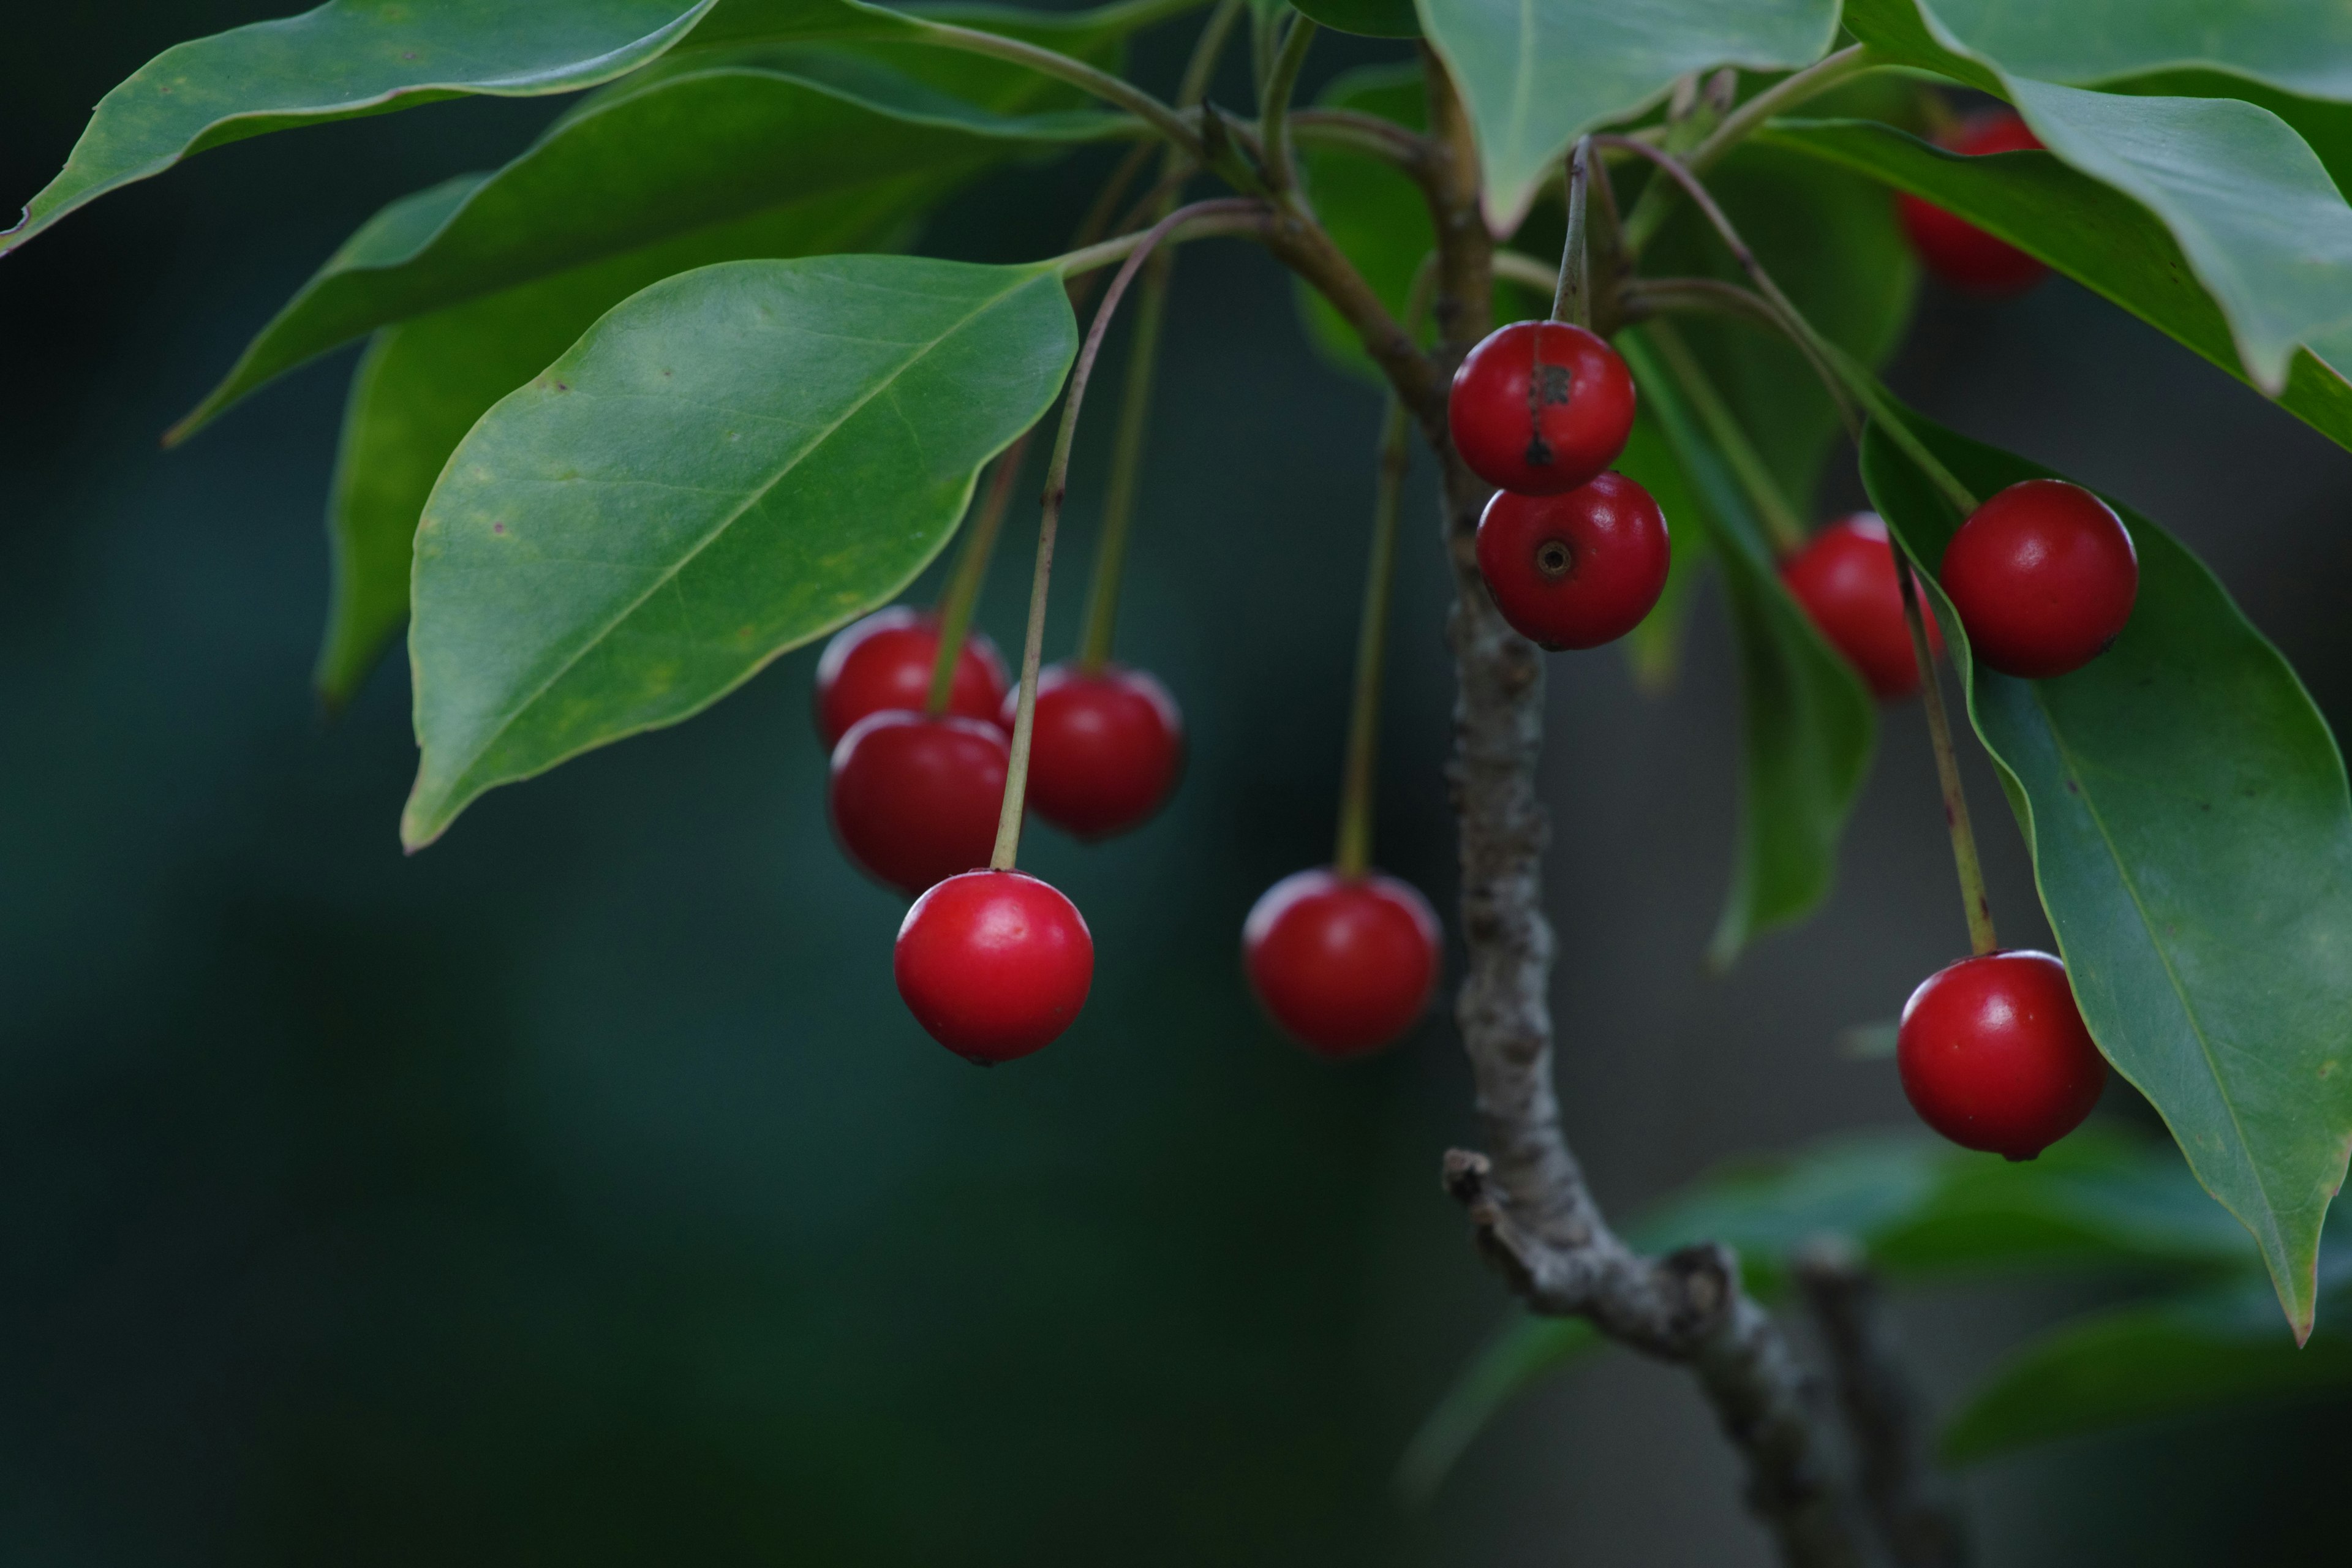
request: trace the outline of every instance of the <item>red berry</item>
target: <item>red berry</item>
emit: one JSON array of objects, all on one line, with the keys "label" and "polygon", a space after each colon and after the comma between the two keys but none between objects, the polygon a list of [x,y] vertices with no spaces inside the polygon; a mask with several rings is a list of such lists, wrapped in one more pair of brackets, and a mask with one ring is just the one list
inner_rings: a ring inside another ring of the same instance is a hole
[{"label": "red berry", "polygon": [[1047,884],[1017,872],[982,869],[950,877],[929,889],[909,908],[897,938],[893,970],[901,998],[925,1029],[946,1047],[979,1064],[989,1065],[1031,1054],[1055,1040],[1077,1016],[1090,989],[1094,956],[1090,933],[1080,913],[1066,897]]},{"label": "red berry", "polygon": [[[1824,527],[1780,568],[1783,582],[1822,634],[1860,672],[1875,695],[1888,700],[1908,697],[1919,689],[1919,677],[1886,529],[1875,513],[1856,513]],[[1932,653],[1941,653],[1943,641],[1923,593],[1919,605]]]},{"label": "red berry", "polygon": [[[1056,664],[1040,672],[1034,711],[1026,805],[1045,820],[1082,838],[1099,838],[1135,827],[1153,814],[1171,792],[1184,762],[1184,733],[1180,710],[1164,687],[1148,673],[1111,664],[1091,676],[1076,667]],[[1006,696],[999,721],[1011,730],[1017,705],[1017,692]]]},{"label": "red berry", "polygon": [[1489,483],[1518,494],[1556,494],[1574,489],[1601,473],[1622,452],[1634,420],[1636,385],[1621,357],[1603,340],[1586,329],[1566,323],[1526,321],[1497,329],[1472,350],[1454,374],[1449,404],[1449,424],[1455,450],[1471,469]]},{"label": "red berry", "polygon": [[1638,483],[1610,472],[1565,495],[1533,497],[1504,491],[1492,497],[1480,521],[1475,544],[1482,575],[1499,610],[1516,630],[1549,649],[1591,648],[1613,640],[1635,627],[1655,604],[1665,584],[1672,556],[1666,523],[1654,500]]},{"label": "red berry", "polygon": [[1005,735],[992,724],[964,718],[929,719],[915,712],[894,710],[868,715],[845,734],[833,752],[828,803],[836,836],[853,860],[875,878],[914,896],[942,879],[987,863],[993,846],[1007,778],[1009,748]]},{"label": "red berry", "polygon": [[[1930,271],[1948,284],[1966,292],[1994,297],[2020,293],[2040,280],[2048,269],[2042,263],[2020,249],[1920,197],[1906,193],[1897,196],[1898,214],[1915,251]],[[1998,109],[1977,113],[1937,139],[1939,145],[1966,156],[2041,149],[2042,145],[2015,110]]]},{"label": "red berry", "polygon": [[1363,1054],[1391,1043],[1417,1021],[1427,1006],[1438,975],[1441,932],[1435,915],[1423,897],[1412,886],[1376,872],[1354,879],[1320,868],[1296,873],[1276,883],[1255,904],[1244,927],[1244,968],[1255,995],[1284,1029],[1317,1053],[1336,1058]]},{"label": "red berry", "polygon": [[2042,479],[2013,484],[1985,501],[1967,519],[1948,543],[1937,574],[1978,658],[2002,673],[2032,679],[2063,675],[2089,662],[2111,644],[2126,626],[2135,603],[2138,578],[2136,552],[2128,532],[2112,509],[2086,489],[2065,481]]},{"label": "red berry", "polygon": [[1951,964],[1921,983],[1904,1007],[1898,1035],[1897,1062],[1906,1094],[1921,1118],[1938,1133],[1967,1148],[2001,1153],[2012,1161],[2028,1160],[2079,1125],[2091,1111],[2105,1084],[2106,1068],[2080,1015],[2061,961],[2046,953],[2023,949],[1976,956]]},{"label": "red berry", "polygon": [[[903,605],[893,605],[866,616],[836,633],[824,648],[817,667],[814,711],[819,734],[830,748],[853,726],[872,712],[924,709],[938,654],[938,616]],[[949,713],[993,724],[1007,687],[1007,676],[994,646],[983,632],[969,631],[950,691]]]}]

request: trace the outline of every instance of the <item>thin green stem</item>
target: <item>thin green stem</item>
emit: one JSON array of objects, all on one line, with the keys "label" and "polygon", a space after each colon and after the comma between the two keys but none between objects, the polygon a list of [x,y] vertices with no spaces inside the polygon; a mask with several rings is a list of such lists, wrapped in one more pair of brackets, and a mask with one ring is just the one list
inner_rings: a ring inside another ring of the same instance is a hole
[{"label": "thin green stem", "polygon": [[1286,123],[1290,104],[1307,54],[1320,26],[1311,18],[1300,14],[1292,21],[1269,72],[1261,107],[1260,132],[1269,184],[1277,192],[1290,189],[1295,181]]},{"label": "thin green stem", "polygon": [[1156,142],[1145,141],[1137,142],[1115,167],[1073,236],[1073,246],[1082,247],[1097,243],[1108,233],[1118,212],[1118,205],[1154,153],[1161,150]]},{"label": "thin green stem", "polygon": [[919,41],[1008,60],[1069,83],[1147,121],[1163,139],[1197,157],[1206,157],[1202,139],[1192,126],[1166,103],[1117,76],[1057,51],[1023,40],[900,12],[898,17],[917,33]]},{"label": "thin green stem", "polygon": [[978,509],[969,527],[949,584],[939,605],[940,630],[938,651],[924,710],[929,717],[938,718],[948,710],[956,671],[1012,491],[1028,446],[1029,434],[1024,432],[997,458]]},{"label": "thin green stem", "polygon": [[1592,321],[1591,272],[1587,227],[1587,201],[1591,147],[1589,136],[1577,142],[1566,163],[1566,230],[1561,264],[1556,286],[1551,321],[1568,322],[1590,330]]},{"label": "thin green stem", "polygon": [[1262,211],[1261,203],[1231,199],[1197,204],[1169,215],[1139,237],[1104,295],[1071,373],[1045,479],[1008,773],[991,868],[1009,871],[1015,864],[1024,816],[1051,568],[1076,428],[1087,385],[1111,320],[1132,279],[1159,243],[1191,219],[1243,206]]},{"label": "thin green stem", "polygon": [[1154,253],[1138,294],[1120,412],[1095,559],[1092,567],[1079,660],[1082,669],[1090,674],[1098,672],[1109,658],[1113,645],[1122,574],[1150,407],[1153,379],[1175,252],[1163,246]]},{"label": "thin green stem", "polygon": [[1198,37],[1180,83],[1175,101],[1179,108],[1188,108],[1202,100],[1233,27],[1246,8],[1248,0],[1220,0]]},{"label": "thin green stem", "polygon": [[1802,516],[1782,490],[1767,464],[1680,333],[1665,321],[1654,321],[1643,331],[1680,390],[1690,402],[1761,519],[1776,552],[1786,554],[1802,547],[1807,532]]},{"label": "thin green stem", "polygon": [[[1195,204],[1180,211],[1182,217],[1168,242],[1178,243],[1204,237],[1264,232],[1271,216],[1264,205],[1253,198],[1226,198]],[[1138,231],[1076,249],[1052,260],[1062,278],[1072,278],[1129,258],[1147,242],[1152,231]]]},{"label": "thin green stem", "polygon": [[1930,732],[1947,821],[1973,952],[1980,956],[1996,951],[1999,945],[1944,698],[1927,636],[1910,562],[1890,529],[1889,541],[1916,660],[1920,676],[1923,704]]},{"label": "thin green stem", "polygon": [[[1335,869],[1344,878],[1360,878],[1370,868],[1376,790],[1380,709],[1385,661],[1386,632],[1393,585],[1402,488],[1410,465],[1409,420],[1402,400],[1392,390],[1386,401],[1380,440],[1371,535],[1361,615],[1334,859]],[[1436,257],[1433,254],[1423,258],[1413,279],[1405,321],[1406,331],[1419,337],[1436,280]]]},{"label": "thin green stem", "polygon": [[1068,20],[1108,31],[1132,33],[1199,8],[1205,0],[1116,0],[1112,3],[1073,14]]}]

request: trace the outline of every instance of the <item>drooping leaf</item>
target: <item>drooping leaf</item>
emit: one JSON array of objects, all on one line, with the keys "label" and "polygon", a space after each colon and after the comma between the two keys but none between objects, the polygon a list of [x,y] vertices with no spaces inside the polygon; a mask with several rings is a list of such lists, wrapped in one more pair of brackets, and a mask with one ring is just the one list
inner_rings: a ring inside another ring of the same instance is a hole
[{"label": "drooping leaf", "polygon": [[1118,124],[1111,116],[1062,112],[1013,118],[986,111],[866,60],[808,51],[796,58],[794,72],[732,67],[671,75],[568,116],[530,149],[491,176],[467,176],[394,204],[361,228],[259,334],[220,385],[173,433],[183,438],[236,399],[284,371],[374,328],[824,195],[867,186],[921,172],[969,173],[1019,152],[1094,137]]},{"label": "drooping leaf", "polygon": [[1620,335],[1619,343],[1698,504],[1696,518],[1669,520],[1669,529],[1696,522],[1710,531],[1711,552],[1720,564],[1733,622],[1742,698],[1742,763],[1740,840],[1730,892],[1709,951],[1712,962],[1726,965],[1756,934],[1802,917],[1824,897],[1832,880],[1839,835],[1869,764],[1876,718],[1871,698],[1851,666],[1826,643],[1781,584],[1760,525],[1727,467],[1637,328]]},{"label": "drooping leaf", "polygon": [[[2232,375],[2247,378],[2221,310],[2197,282],[2169,232],[2143,206],[2048,154],[2027,152],[1963,159],[1886,127],[1856,121],[1782,121],[1759,133],[1759,141],[1843,165],[1927,198],[2029,252],[2141,318]],[[2306,352],[2296,355],[2281,404],[2338,443],[2352,447],[2352,386]]]},{"label": "drooping leaf", "polygon": [[[2352,1395],[2352,1332],[2325,1325],[2301,1346],[2276,1315],[2273,1292],[2257,1279],[2103,1311],[2067,1323],[2008,1358],[1969,1397],[1941,1434],[1941,1457],[1953,1464],[1982,1461],[2046,1442],[2155,1419],[2272,1402]],[[2343,1268],[2331,1258],[2332,1281],[2325,1296],[2332,1314],[2352,1305]]]},{"label": "drooping leaf", "polygon": [[[2339,370],[2352,363],[2352,212],[2317,156],[2287,122],[2266,109],[2233,98],[2164,97],[2092,91],[2038,77],[1979,39],[1956,33],[1945,10],[1918,0],[1853,0],[1846,25],[1891,58],[1946,73],[2010,99],[2050,151],[2075,168],[2133,198],[2166,225],[2198,279],[2220,307],[2249,379],[2273,396],[2284,388],[2296,348],[2306,345]],[[1986,35],[2042,65],[2084,59],[2079,30],[2064,29],[2071,42],[2046,49],[2033,41],[2049,31],[2017,7]],[[2086,79],[2127,73],[2133,50],[2126,48],[2124,71],[2094,70]],[[1971,6],[1969,16],[1980,22],[1993,12]],[[2142,58],[2139,68],[2175,62]]]},{"label": "drooping leaf", "polygon": [[[2320,1227],[2352,1148],[2352,802],[2336,744],[2292,670],[2193,556],[2152,522],[2117,505],[2138,549],[2141,585],[2130,623],[2109,651],[2068,677],[2021,681],[1976,665],[1948,601],[1937,606],[1969,691],[1970,718],[2005,777],[2033,856],[2038,886],[2084,1017],[2105,1055],[2162,1113],[2202,1184],[2252,1233],[2297,1336],[2312,1329]],[[1960,520],[1948,501],[1879,429],[1864,441],[1864,479],[1873,499],[1916,562],[1936,563]],[[1982,497],[2047,470],[1914,418],[1911,426],[1962,482]]]},{"label": "drooping leaf", "polygon": [[[2049,1269],[2143,1268],[2193,1275],[2224,1268],[2251,1272],[2256,1263],[2242,1230],[2211,1205],[2177,1157],[2146,1140],[2111,1134],[2094,1124],[2025,1164],[1970,1154],[1923,1133],[1843,1135],[1786,1157],[1733,1163],[1663,1203],[1628,1228],[1628,1240],[1652,1253],[1710,1239],[1736,1248],[1748,1289],[1768,1300],[1786,1290],[1790,1261],[1799,1247],[1826,1235],[1860,1245],[1874,1269],[1893,1280]],[[1471,1361],[1417,1433],[1400,1465],[1398,1486],[1410,1501],[1427,1500],[1475,1436],[1518,1395],[1604,1345],[1580,1319],[1514,1318]]]},{"label": "drooping leaf", "polygon": [[1487,216],[1498,233],[1516,228],[1536,189],[1576,135],[1637,112],[1662,99],[1678,77],[1729,64],[1763,71],[1802,67],[1826,53],[1838,29],[1838,0],[1748,0],[1734,5],[1713,0],[1418,0],[1423,32],[1444,58],[1468,108],[1479,141]]},{"label": "drooping leaf", "polygon": [[1933,0],[1933,19],[1953,40],[2008,70],[2045,81],[2082,84],[2101,83],[2160,69],[2203,66],[2316,98],[2352,99],[2352,11],[2328,5],[2215,5],[2210,0],[2076,0],[2063,5],[2021,5],[2011,0]]},{"label": "drooping leaf", "polygon": [[1323,26],[1346,33],[1385,38],[1410,38],[1421,36],[1421,25],[1411,0],[1308,0],[1296,8]]},{"label": "drooping leaf", "polygon": [[686,36],[716,0],[571,0],[560,5],[523,0],[333,0],[300,16],[251,25],[180,44],[163,52],[103,97],[60,174],[28,203],[21,224],[0,237],[0,254],[22,245],[69,212],[113,188],[155,174],[197,152],[265,132],[469,94],[528,96],[575,90],[622,75],[658,55]]},{"label": "drooping leaf", "polygon": [[402,826],[410,847],[430,842],[482,791],[538,773],[597,744],[690,716],[772,659],[894,595],[939,551],[962,513],[979,469],[1049,406],[1076,348],[1076,322],[1054,266],[987,267],[900,257],[856,256],[725,263],[665,279],[617,306],[533,382],[503,399],[465,437],[436,488],[417,533],[411,648],[421,763]]},{"label": "drooping leaf", "polygon": [[327,515],[333,565],[330,612],[314,681],[325,703],[337,708],[350,700],[408,616],[413,542],[424,506],[450,454],[470,427],[499,399],[534,377],[612,306],[665,276],[724,259],[894,248],[893,237],[934,188],[919,175],[775,209],[736,224],[717,226],[378,330],[352,375]]}]

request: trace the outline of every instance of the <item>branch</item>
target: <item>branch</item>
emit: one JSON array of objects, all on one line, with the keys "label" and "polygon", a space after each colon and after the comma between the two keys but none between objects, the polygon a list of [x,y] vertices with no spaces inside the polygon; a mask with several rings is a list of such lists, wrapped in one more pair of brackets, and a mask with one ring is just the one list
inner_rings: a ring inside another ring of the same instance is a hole
[{"label": "branch", "polygon": [[1965,1532],[1946,1489],[1932,1471],[1924,1447],[1922,1402],[1911,1383],[1874,1276],[1852,1247],[1836,1238],[1824,1238],[1801,1248],[1794,1262],[1796,1278],[1828,1348],[1839,1402],[1857,1455],[1863,1501],[1898,1568],[1958,1568],[1969,1557]]}]

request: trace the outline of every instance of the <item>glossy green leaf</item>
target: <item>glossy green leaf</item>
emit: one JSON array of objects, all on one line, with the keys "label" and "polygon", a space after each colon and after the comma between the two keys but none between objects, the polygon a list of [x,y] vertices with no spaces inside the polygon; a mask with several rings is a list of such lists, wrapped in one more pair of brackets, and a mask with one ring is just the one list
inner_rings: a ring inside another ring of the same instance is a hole
[{"label": "glossy green leaf", "polygon": [[1838,29],[1838,0],[1418,0],[1423,31],[1449,67],[1470,112],[1480,147],[1487,216],[1498,233],[1515,228],[1536,191],[1576,135],[1632,115],[1661,100],[1680,76],[1728,64],[1764,71],[1801,67],[1826,53]]},{"label": "glossy green leaf", "polygon": [[533,382],[499,401],[466,436],[432,493],[417,534],[411,650],[421,763],[402,826],[411,848],[431,841],[485,789],[531,775],[595,745],[689,716],[738,685],[769,660],[895,595],[941,548],[964,510],[979,468],[1045,413],[1076,351],[1076,321],[1053,266],[987,267],[909,258],[854,256],[723,263],[657,282],[612,310]]},{"label": "glossy green leaf", "polygon": [[[1982,1461],[2046,1442],[2156,1419],[2260,1404],[2352,1394],[2352,1332],[2324,1326],[2301,1346],[2277,1318],[2272,1290],[2256,1279],[2105,1311],[2071,1321],[2007,1359],[1970,1396],[1942,1433],[1941,1456],[1954,1464]],[[2326,1299],[2332,1314],[2352,1305],[2343,1267],[2337,1266]]]},{"label": "glossy green leaf", "polygon": [[[2352,1083],[2346,1026],[2352,1017],[2352,800],[2336,743],[2294,673],[2193,556],[2149,521],[2117,505],[2138,549],[2141,587],[2130,623],[2109,651],[2072,675],[2045,681],[2016,680],[1975,665],[1947,603],[1939,605],[1979,735],[2004,773],[2034,858],[2037,884],[2085,1018],[2104,1054],[2162,1113],[2201,1183],[2252,1231],[2297,1335],[2311,1331],[2320,1227],[2352,1148]],[[1881,430],[1864,441],[1864,479],[1874,502],[1916,562],[1937,563],[1960,518]],[[1912,426],[1962,481],[1981,496],[2048,470],[1915,419]]]},{"label": "glossy green leaf", "polygon": [[567,117],[530,150],[489,177],[468,176],[394,204],[359,230],[259,334],[223,382],[173,433],[182,438],[239,397],[284,371],[374,328],[781,206],[924,171],[973,171],[1017,153],[1097,136],[1121,123],[1112,116],[1061,112],[1015,118],[992,113],[866,59],[803,50],[793,72],[731,67],[668,76]]},{"label": "glossy green leaf", "polygon": [[[1845,18],[1856,34],[1893,58],[1948,73],[2011,99],[2052,153],[2144,205],[2168,228],[2197,278],[2219,303],[2249,379],[2273,396],[2284,389],[2297,346],[2308,346],[2333,365],[2352,365],[2352,212],[2319,159],[2289,124],[2269,110],[2235,99],[2113,94],[2042,79],[1979,39],[1956,33],[1945,10],[1916,0],[1853,0]],[[2079,63],[2084,57],[2077,46],[2049,52],[2025,43],[2042,29],[2017,13],[1985,35],[2045,66],[2063,54]],[[2136,48],[2113,51],[2129,68]],[[2086,80],[2120,73],[2094,68]]]},{"label": "glossy green leaf", "polygon": [[[1629,1228],[1629,1240],[1650,1252],[1713,1239],[1736,1248],[1748,1288],[1767,1300],[1783,1292],[1792,1253],[1814,1238],[1833,1235],[1859,1244],[1882,1275],[1896,1280],[2029,1270],[2137,1268],[2181,1273],[2255,1267],[2244,1232],[2212,1205],[2174,1153],[2145,1140],[2116,1135],[2093,1125],[2025,1164],[1970,1154],[1921,1132],[1834,1138],[1792,1156],[1735,1163],[1659,1205]],[[1472,1361],[1415,1436],[1399,1467],[1399,1489],[1415,1502],[1432,1496],[1458,1457],[1502,1408],[1535,1384],[1601,1348],[1603,1342],[1582,1321],[1524,1316],[1513,1319]]]},{"label": "glossy green leaf", "polygon": [[1410,38],[1421,37],[1421,24],[1411,0],[1307,0],[1296,8],[1324,26],[1346,33],[1385,38]]},{"label": "glossy green leaf", "polygon": [[1952,38],[2010,71],[2047,81],[2092,85],[2158,69],[2201,66],[2227,71],[2314,98],[2352,98],[2352,10],[2328,4],[2215,4],[2213,0],[2074,0],[2064,5],[2018,4],[2016,0],[1934,0],[1934,19]]},{"label": "glossy green leaf", "polygon": [[[1671,688],[1679,672],[1682,647],[1696,586],[1707,558],[1709,531],[1696,526],[1669,527],[1670,562],[1667,582],[1652,611],[1620,643],[1637,687],[1649,695],[1660,695]],[[1698,516],[1698,503],[1688,488],[1674,450],[1651,410],[1638,409],[1634,426],[1613,468],[1644,486],[1666,518],[1689,520]]]},{"label": "glossy green leaf", "polygon": [[1856,673],[1822,637],[1780,583],[1769,547],[1743,492],[1637,329],[1620,335],[1620,345],[1698,504],[1695,518],[1669,519],[1669,529],[1698,523],[1711,531],[1711,552],[1720,563],[1735,633],[1742,698],[1741,838],[1731,887],[1709,951],[1712,963],[1727,965],[1756,934],[1800,918],[1818,904],[1832,882],[1838,837],[1868,766],[1876,725],[1873,701]]},{"label": "glossy green leaf", "polygon": [[[1885,190],[1875,180],[1785,147],[1753,143],[1739,148],[1708,176],[1708,188],[1770,274],[1813,324],[1861,362],[1876,367],[1894,353],[1907,328],[1916,292],[1917,268]],[[1810,516],[1823,465],[1841,433],[1839,412],[1803,356],[1782,335],[1743,321],[1685,317],[1676,325],[1793,506]],[[1704,219],[1685,202],[1643,251],[1643,271],[1650,276],[1707,276],[1745,286],[1747,277]]]},{"label": "glossy green leaf", "polygon": [[536,375],[612,306],[662,277],[720,260],[887,248],[937,186],[918,176],[795,204],[736,224],[718,226],[378,330],[352,376],[329,505],[332,583],[328,623],[314,681],[330,708],[349,701],[408,616],[414,535],[433,485],[463,436],[495,402]]},{"label": "glossy green leaf", "polygon": [[[1855,121],[1781,121],[1759,133],[1759,141],[1843,165],[1933,201],[2029,252],[2126,309],[2229,373],[2246,377],[2221,309],[2196,281],[2168,231],[2143,206],[2046,153],[2021,153],[1968,159],[1950,154],[1887,127]],[[2337,442],[2352,447],[2352,386],[2307,353],[2296,355],[2282,405]]]},{"label": "glossy green leaf", "polygon": [[265,132],[469,94],[529,96],[575,90],[622,75],[660,54],[686,36],[716,0],[568,0],[560,5],[525,0],[331,0],[312,11],[182,43],[163,52],[103,97],[60,174],[28,203],[21,224],[0,237],[0,254],[23,244],[70,211],[121,185],[153,175],[197,152]]}]

